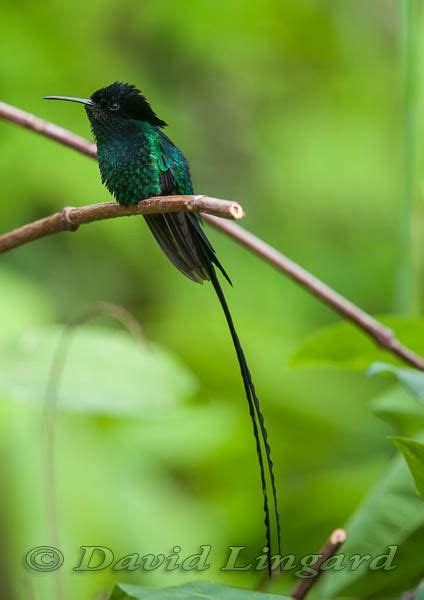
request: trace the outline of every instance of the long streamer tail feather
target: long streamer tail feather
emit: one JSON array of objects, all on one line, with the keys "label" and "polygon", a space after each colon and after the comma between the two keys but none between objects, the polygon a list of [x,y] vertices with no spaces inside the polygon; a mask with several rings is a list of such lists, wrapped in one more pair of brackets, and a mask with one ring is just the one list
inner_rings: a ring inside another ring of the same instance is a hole
[{"label": "long streamer tail feather", "polygon": [[216,256],[215,252],[201,226],[199,218],[193,214],[179,213],[178,214],[152,215],[146,218],[149,226],[164,252],[176,267],[192,280],[200,282],[206,279],[211,281],[225,316],[236,353],[241,373],[253,428],[259,465],[264,504],[268,565],[268,571],[271,576],[273,554],[281,555],[281,530],[273,463],[264,419],[245,355],[238,336],[227,301],[217,275],[217,267],[231,285],[230,279]]},{"label": "long streamer tail feather", "polygon": [[281,556],[281,532],[275,479],[270,445],[268,439],[268,435],[260,405],[242,347],[235,329],[229,309],[213,265],[211,280],[224,312],[236,352],[240,368],[252,422],[261,474],[261,479],[264,501],[264,507],[268,554],[269,571],[272,565],[271,559],[273,552],[271,514],[269,503],[266,471],[267,471],[271,486],[272,510],[274,514],[276,542],[276,552]]},{"label": "long streamer tail feather", "polygon": [[[276,539],[275,550],[281,556],[281,529],[273,464],[270,445],[263,415],[244,352],[237,333],[228,304],[218,278],[214,265],[209,257],[208,269],[211,281],[224,313],[230,332],[239,364],[251,418],[259,463],[264,503],[264,508],[268,561],[268,569],[271,577],[273,548],[272,537],[272,530],[274,529]],[[267,477],[271,485],[271,507],[269,498]],[[273,512],[273,526],[271,517]]]}]

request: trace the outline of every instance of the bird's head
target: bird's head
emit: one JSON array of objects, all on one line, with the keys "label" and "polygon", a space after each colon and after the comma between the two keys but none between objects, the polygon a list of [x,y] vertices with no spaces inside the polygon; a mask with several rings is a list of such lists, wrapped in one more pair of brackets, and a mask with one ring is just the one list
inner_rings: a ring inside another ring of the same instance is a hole
[{"label": "bird's head", "polygon": [[125,83],[116,82],[106,87],[97,90],[88,98],[84,98],[64,96],[46,96],[45,99],[52,100],[61,100],[80,103],[84,105],[90,121],[101,122],[118,119],[143,121],[159,127],[163,127],[167,124],[157,116],[151,107],[145,96],[135,86]]}]

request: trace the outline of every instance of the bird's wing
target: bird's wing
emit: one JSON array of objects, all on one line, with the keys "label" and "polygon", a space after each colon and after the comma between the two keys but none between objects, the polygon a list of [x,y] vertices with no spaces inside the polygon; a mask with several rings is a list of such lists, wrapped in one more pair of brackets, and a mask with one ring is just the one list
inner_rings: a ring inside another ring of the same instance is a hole
[{"label": "bird's wing", "polygon": [[[190,195],[193,194],[193,188],[188,161],[182,153],[165,134],[161,131],[160,142],[160,156],[158,164],[161,172],[161,186],[163,195],[184,194]],[[179,229],[182,233],[184,237],[184,241],[189,244],[192,251],[200,261],[202,265],[202,270],[206,275],[205,279],[209,279],[209,269],[204,263],[204,257],[206,252],[209,260],[216,265],[230,284],[231,286],[231,280],[217,257],[213,247],[203,230],[203,225],[201,217],[197,214],[179,213],[174,216],[178,218],[179,224]],[[203,245],[201,251],[199,251],[199,244]],[[167,215],[168,221],[170,217],[175,215]]]},{"label": "bird's wing", "polygon": [[189,195],[193,194],[193,188],[188,161],[182,153],[162,131],[159,140],[158,165],[160,172],[162,195],[185,194]]},{"label": "bird's wing", "polygon": [[[193,227],[201,228],[199,217],[185,213],[170,213],[166,214],[146,215],[145,219],[156,240],[166,255],[177,268],[192,280],[200,283],[209,279],[209,274],[204,264],[203,257],[199,252],[193,234]],[[161,195],[193,194],[193,190],[188,163],[184,156],[165,134],[161,133],[157,153],[157,158],[160,175]]]}]

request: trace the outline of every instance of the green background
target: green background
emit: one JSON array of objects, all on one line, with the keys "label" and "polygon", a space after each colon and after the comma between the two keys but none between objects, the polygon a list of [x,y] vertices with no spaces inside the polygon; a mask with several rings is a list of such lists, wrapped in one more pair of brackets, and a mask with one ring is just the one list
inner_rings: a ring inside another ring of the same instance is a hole
[{"label": "green background", "polygon": [[[122,305],[138,318],[149,344],[138,368],[136,347],[111,320],[101,319],[76,333],[59,394],[63,407],[56,425],[59,536],[66,563],[61,571],[67,598],[101,598],[118,581],[155,587],[176,585],[197,579],[257,588],[258,574],[220,572],[229,545],[247,545],[250,558],[260,554],[264,543],[262,504],[254,443],[237,366],[224,320],[210,285],[196,286],[184,278],[166,261],[139,217],[98,223],[25,246],[0,258],[0,335],[1,339],[0,392],[2,537],[9,552],[2,579],[23,597],[54,598],[54,574],[34,574],[23,566],[23,556],[31,547],[51,544],[43,462],[42,406],[57,332],[50,330],[100,300]],[[167,132],[189,158],[196,192],[241,202],[246,212],[245,226],[374,315],[395,312],[399,257],[399,223],[404,183],[403,136],[404,111],[398,3],[387,1],[264,0],[260,2],[180,0],[39,2],[4,3],[0,28],[0,99],[89,137],[89,125],[80,106],[41,101],[44,94],[85,96],[116,80],[138,84],[168,127]],[[386,436],[394,431],[371,411],[370,400],[387,389],[388,382],[355,371],[295,367],[289,362],[295,351],[319,328],[339,321],[339,317],[283,276],[209,227],[207,231],[235,285],[226,291],[248,357],[268,425],[280,498],[284,552],[299,555],[316,553],[332,530],[344,524],[396,452]],[[0,230],[6,231],[68,205],[77,206],[109,199],[92,160],[10,124],[0,122]],[[82,544],[112,547],[117,559],[129,553],[168,553],[178,544],[183,557],[198,551],[199,544],[213,545],[211,569],[201,574],[178,572],[72,574]],[[420,147],[418,143],[414,195],[412,291],[403,302],[407,312],[419,312],[423,221]],[[271,586],[268,591],[288,591],[294,584],[289,574]],[[419,140],[422,132],[420,109],[415,131]],[[150,351],[159,353],[150,366]]]}]

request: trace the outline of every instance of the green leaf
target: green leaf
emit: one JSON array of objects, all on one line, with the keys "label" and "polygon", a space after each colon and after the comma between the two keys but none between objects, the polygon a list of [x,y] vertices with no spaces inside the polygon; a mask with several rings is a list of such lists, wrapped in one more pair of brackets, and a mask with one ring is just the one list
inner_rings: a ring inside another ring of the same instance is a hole
[{"label": "green leaf", "polygon": [[399,385],[397,385],[374,398],[371,405],[374,413],[379,417],[392,425],[397,433],[404,435],[414,435],[419,431],[424,429],[424,405],[416,401],[409,392]]},{"label": "green leaf", "polygon": [[403,386],[418,400],[424,403],[424,372],[408,368],[401,368],[385,363],[374,363],[368,370],[368,374],[372,375],[389,373],[394,375]]},{"label": "green leaf", "polygon": [[[329,366],[347,369],[363,370],[375,362],[389,362],[395,364],[402,364],[391,353],[381,348],[370,338],[366,334],[350,323],[342,322],[322,329],[305,341],[292,358],[291,363],[295,366]],[[395,332],[398,339],[418,353],[424,354],[424,319],[411,319],[393,316],[381,318],[381,322]]]},{"label": "green leaf", "polygon": [[109,600],[147,600],[151,599],[156,600],[172,600],[176,599],[187,600],[241,600],[247,597],[253,600],[270,600],[278,598],[282,600],[290,600],[287,596],[283,596],[250,591],[245,589],[231,587],[204,582],[186,584],[178,587],[172,587],[156,590],[130,585],[120,584],[116,585]]},{"label": "green leaf", "polygon": [[424,506],[417,495],[413,481],[403,459],[399,456],[361,504],[356,512],[345,526],[349,537],[343,548],[343,553],[347,558],[357,554],[361,556],[369,554],[373,557],[387,553],[387,546],[397,546],[394,562],[395,569],[390,571],[380,570],[370,570],[365,562],[355,570],[345,569],[338,572],[329,572],[323,576],[320,586],[321,597],[326,598],[358,596],[387,598],[412,586],[422,573],[422,561],[418,550],[424,543]]},{"label": "green leaf", "polygon": [[[176,405],[193,393],[196,387],[196,381],[188,370],[172,355],[156,345],[137,342],[126,332],[87,327],[74,331],[70,344],[65,366],[59,387],[59,405],[66,410],[104,415],[157,417]],[[20,401],[33,402],[44,401],[51,368],[63,331],[58,329],[40,329],[28,333],[13,341],[3,341],[0,345],[0,392]]]},{"label": "green leaf", "polygon": [[390,438],[402,453],[406,460],[410,470],[414,478],[417,489],[422,498],[424,498],[424,444],[412,439],[397,437],[392,437]]}]

